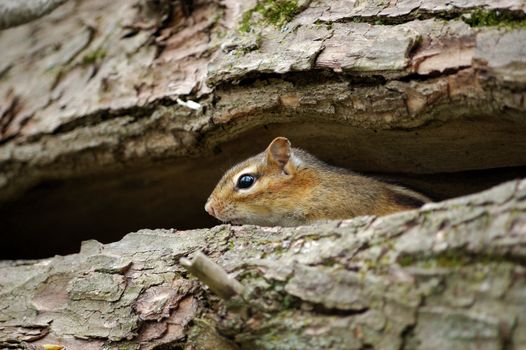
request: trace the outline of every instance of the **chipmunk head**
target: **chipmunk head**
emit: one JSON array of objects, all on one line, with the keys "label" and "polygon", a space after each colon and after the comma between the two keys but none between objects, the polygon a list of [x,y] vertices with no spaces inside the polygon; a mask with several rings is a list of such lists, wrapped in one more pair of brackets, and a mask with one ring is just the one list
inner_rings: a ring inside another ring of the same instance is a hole
[{"label": "chipmunk head", "polygon": [[297,178],[301,167],[301,160],[295,156],[289,140],[283,137],[277,137],[270,144],[265,151],[238,164],[227,171],[219,182],[207,201],[205,209],[209,214],[224,222],[229,222],[235,224],[253,224],[270,226],[289,221],[292,225],[296,224],[298,213],[296,199],[304,195],[305,183]]}]

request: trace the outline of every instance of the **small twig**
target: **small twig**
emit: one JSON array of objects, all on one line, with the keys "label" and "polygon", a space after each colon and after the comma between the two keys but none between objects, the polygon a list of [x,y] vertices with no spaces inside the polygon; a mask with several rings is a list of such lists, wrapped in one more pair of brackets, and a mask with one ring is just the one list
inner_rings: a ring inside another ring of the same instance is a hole
[{"label": "small twig", "polygon": [[202,109],[202,105],[194,101],[190,100],[184,101],[179,98],[177,98],[176,101],[179,105],[184,106],[190,109],[194,110],[198,110]]},{"label": "small twig", "polygon": [[220,266],[211,260],[201,252],[197,252],[194,256],[192,260],[185,258],[180,258],[180,264],[184,267],[212,290],[216,294],[222,298],[227,300],[234,296],[242,293],[244,289],[243,285],[233,278]]}]

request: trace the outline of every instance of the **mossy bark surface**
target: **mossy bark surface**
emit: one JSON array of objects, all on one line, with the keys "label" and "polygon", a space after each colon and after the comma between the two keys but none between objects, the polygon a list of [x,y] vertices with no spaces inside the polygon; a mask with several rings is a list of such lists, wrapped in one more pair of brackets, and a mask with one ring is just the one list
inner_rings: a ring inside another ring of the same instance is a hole
[{"label": "mossy bark surface", "polygon": [[[128,348],[247,349],[520,349],[526,347],[526,182],[517,180],[471,196],[429,205],[423,209],[380,218],[366,217],[299,228],[275,228],[218,226],[208,229],[176,230],[213,224],[203,210],[204,202],[222,172],[231,164],[263,149],[274,136],[282,135],[326,161],[360,171],[397,176],[438,200],[478,192],[504,180],[526,176],[526,6],[524,1],[455,0],[443,5],[431,0],[383,1],[211,1],[69,1],[46,17],[0,33],[0,230],[5,236],[2,252],[11,258],[45,257],[77,249],[79,241],[94,237],[109,244],[86,240],[79,253],[34,260],[0,261],[0,347],[15,348],[60,344],[72,349]],[[226,302],[215,296],[179,264],[180,257],[189,257],[201,250],[245,285],[244,294]],[[148,227],[175,227],[171,230],[141,230],[122,237],[125,233]]]},{"label": "mossy bark surface", "polygon": [[[253,140],[252,133],[271,136],[290,132],[299,145],[319,151],[319,155],[358,170],[426,174],[526,165],[523,155],[525,148],[526,33],[524,1],[454,1],[442,6],[433,1],[407,1],[395,4],[383,1],[275,1],[247,2],[202,0],[161,5],[146,1],[111,1],[69,2],[51,14],[33,23],[1,32],[0,46],[10,50],[2,50],[0,97],[0,199],[6,200],[19,197],[25,189],[47,180],[62,180],[126,169],[141,164],[150,167],[160,160],[189,164],[193,158],[212,165],[220,150],[231,142],[251,147],[230,157],[240,158],[266,144],[268,139]],[[436,143],[448,140],[437,150]]]},{"label": "mossy bark surface", "polygon": [[445,5],[432,1],[211,1],[70,1],[47,16],[26,25],[2,31],[0,41],[0,137],[0,230],[16,238],[5,249],[7,257],[46,257],[38,254],[24,255],[24,243],[32,253],[46,243],[60,253],[72,252],[80,241],[94,236],[107,241],[118,240],[124,233],[147,227],[197,228],[215,224],[203,210],[203,204],[219,178],[229,165],[262,151],[274,136],[285,136],[298,146],[333,164],[388,177],[439,200],[474,193],[507,180],[526,176],[526,56],[525,1],[452,1]]},{"label": "mossy bark surface", "polygon": [[[84,242],[78,254],[33,261],[4,262],[0,268],[0,346],[16,348],[29,344],[60,344],[72,349],[127,348],[250,349],[521,349],[526,345],[526,181],[513,181],[479,194],[437,204],[430,204],[421,209],[384,217],[359,217],[351,220],[294,228],[270,228],[222,225],[209,229],[186,231],[164,230],[143,230],[129,234],[117,242],[104,245],[94,241]],[[180,257],[190,257],[197,251],[202,251],[244,285],[243,294],[226,301],[220,300],[179,264]]]}]

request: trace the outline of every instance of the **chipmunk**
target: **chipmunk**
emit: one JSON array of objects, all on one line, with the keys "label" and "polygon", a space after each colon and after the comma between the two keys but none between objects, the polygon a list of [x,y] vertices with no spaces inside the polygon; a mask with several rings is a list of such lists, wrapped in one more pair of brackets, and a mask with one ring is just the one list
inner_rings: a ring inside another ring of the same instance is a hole
[{"label": "chipmunk", "polygon": [[425,196],[403,187],[386,183],[340,168],[329,165],[300,149],[292,148],[289,140],[284,137],[278,137],[273,140],[265,151],[238,164],[227,171],[217,185],[208,199],[205,208],[208,213],[221,221],[236,224],[252,224],[264,226],[295,226],[313,223],[320,220],[335,219],[345,219],[363,215],[383,215],[416,208],[431,200]]}]

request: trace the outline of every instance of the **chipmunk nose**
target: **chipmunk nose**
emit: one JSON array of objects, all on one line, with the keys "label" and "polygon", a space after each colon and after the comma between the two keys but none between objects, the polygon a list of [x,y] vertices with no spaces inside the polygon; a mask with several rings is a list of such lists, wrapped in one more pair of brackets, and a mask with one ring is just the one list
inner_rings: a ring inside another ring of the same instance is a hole
[{"label": "chipmunk nose", "polygon": [[205,205],[205,208],[206,212],[207,212],[212,216],[216,217],[216,214],[214,209],[211,203],[211,199],[210,201],[209,199]]}]

